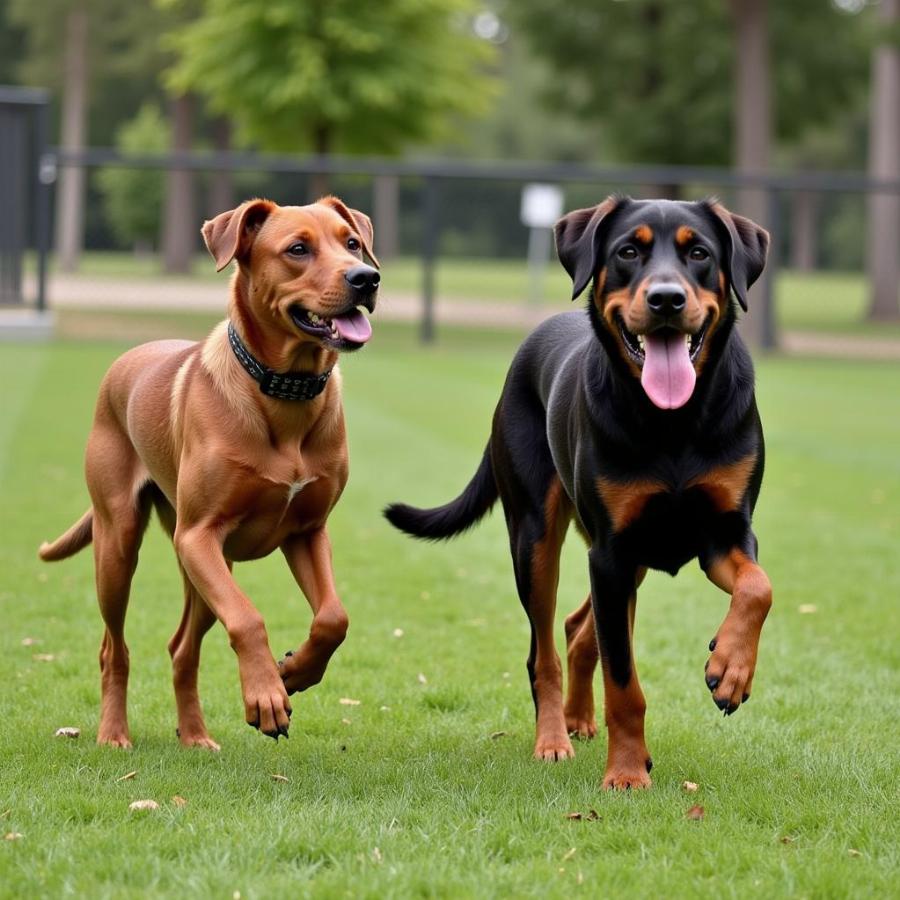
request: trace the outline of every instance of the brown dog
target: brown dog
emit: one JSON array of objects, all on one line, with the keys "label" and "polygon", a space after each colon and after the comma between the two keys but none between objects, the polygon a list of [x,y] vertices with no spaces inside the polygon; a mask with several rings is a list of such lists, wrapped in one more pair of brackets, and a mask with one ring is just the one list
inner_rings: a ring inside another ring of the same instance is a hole
[{"label": "brown dog", "polygon": [[[94,541],[98,601],[106,627],[100,651],[102,707],[97,743],[130,747],[125,697],[129,667],[124,627],[130,584],[152,506],[173,539],[184,582],[185,600],[182,620],[170,643],[181,744],[219,749],[206,730],[196,686],[201,640],[217,617],[223,624],[238,658],[246,722],[271,736],[287,735],[291,710],[288,695],[320,682],[330,656],[345,638],[349,620],[335,590],[326,522],[348,479],[348,460],[337,353],[360,348],[372,333],[360,305],[373,312],[380,275],[362,257],[374,262],[371,221],[332,196],[306,207],[280,207],[268,200],[252,200],[205,223],[202,234],[219,270],[236,259],[228,321],[220,323],[204,342],[162,341],[136,347],[115,361],[102,383],[86,455],[86,478],[93,506],[58,540],[39,549],[44,561],[66,558]],[[314,612],[309,638],[279,665],[271,654],[263,618],[231,576],[232,562],[260,558],[279,548]]]}]

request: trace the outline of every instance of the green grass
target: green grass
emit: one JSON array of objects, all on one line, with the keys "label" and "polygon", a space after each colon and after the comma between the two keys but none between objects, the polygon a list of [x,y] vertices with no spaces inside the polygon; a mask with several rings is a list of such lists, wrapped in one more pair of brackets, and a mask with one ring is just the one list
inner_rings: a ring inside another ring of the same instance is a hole
[{"label": "green grass", "polygon": [[[898,619],[900,515],[900,366],[770,360],[759,365],[759,397],[768,440],[768,470],[757,518],[762,560],[775,584],[776,602],[764,632],[752,702],[736,716],[723,719],[710,701],[702,677],[707,643],[727,609],[727,599],[689,566],[676,580],[653,574],[641,589],[635,650],[649,704],[648,742],[656,764],[651,792],[601,794],[605,739],[578,745],[575,761],[550,766],[532,761],[533,714],[524,669],[529,633],[514,590],[501,515],[448,546],[420,545],[392,531],[378,515],[383,503],[398,498],[427,503],[448,499],[473,473],[516,337],[447,331],[438,349],[420,349],[408,329],[380,327],[372,346],[343,365],[353,468],[350,484],[331,521],[337,580],[351,617],[351,632],[320,686],[296,699],[290,742],[274,743],[243,725],[235,660],[219,627],[207,637],[200,680],[209,726],[224,748],[218,756],[178,749],[165,643],[180,616],[180,585],[170,546],[151,524],[134,585],[128,628],[132,665],[130,710],[135,749],[128,753],[96,747],[99,623],[89,553],[50,567],[35,559],[39,541],[59,534],[87,505],[80,463],[98,381],[121,345],[64,343],[6,347],[0,361],[4,400],[0,422],[1,570],[0,833],[22,833],[21,840],[0,841],[0,897],[132,896],[519,897],[884,897],[895,894],[898,882]],[[265,615],[276,652],[299,643],[310,617],[280,558],[238,566],[237,577]],[[583,599],[587,586],[583,547],[573,538],[566,548],[559,603],[566,612]],[[129,802],[148,797],[162,804],[157,813],[129,813]],[[83,729],[76,742],[52,737],[65,724]],[[704,821],[688,821],[684,813],[695,802],[706,808]],[[566,813],[592,809],[599,820],[569,821]],[[696,795],[681,791],[685,778],[700,783]]]}]

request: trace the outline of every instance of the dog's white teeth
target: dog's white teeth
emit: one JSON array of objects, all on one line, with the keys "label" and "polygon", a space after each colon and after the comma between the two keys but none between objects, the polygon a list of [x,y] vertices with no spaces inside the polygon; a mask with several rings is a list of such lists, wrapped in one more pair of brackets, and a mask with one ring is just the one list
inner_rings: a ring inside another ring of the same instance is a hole
[{"label": "dog's white teeth", "polygon": [[644,336],[642,335],[637,335],[637,339],[638,343],[642,350],[644,347]]},{"label": "dog's white teeth", "polygon": [[689,334],[685,334],[685,338],[686,346],[690,349],[692,341],[692,336]]}]

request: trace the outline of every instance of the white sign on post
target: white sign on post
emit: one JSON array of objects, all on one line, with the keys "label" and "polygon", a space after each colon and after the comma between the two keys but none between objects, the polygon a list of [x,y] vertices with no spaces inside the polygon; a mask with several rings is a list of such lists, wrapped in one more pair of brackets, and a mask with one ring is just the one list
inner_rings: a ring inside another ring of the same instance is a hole
[{"label": "white sign on post", "polygon": [[564,200],[563,191],[556,185],[537,183],[530,183],[523,187],[520,212],[520,218],[523,224],[529,228],[528,264],[530,288],[529,292],[531,303],[538,304],[542,299],[544,274],[552,250],[551,229],[562,214]]},{"label": "white sign on post", "polygon": [[533,183],[524,185],[522,193],[520,216],[522,223],[526,226],[532,228],[551,228],[562,215],[564,198],[562,190],[556,185],[537,183]]}]

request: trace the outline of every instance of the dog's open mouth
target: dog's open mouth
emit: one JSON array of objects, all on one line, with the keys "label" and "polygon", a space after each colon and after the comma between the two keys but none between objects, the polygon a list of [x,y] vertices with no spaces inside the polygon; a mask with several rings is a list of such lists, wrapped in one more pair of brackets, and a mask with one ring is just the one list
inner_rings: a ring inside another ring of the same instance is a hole
[{"label": "dog's open mouth", "polygon": [[337,316],[329,318],[307,310],[296,304],[290,307],[289,312],[292,321],[301,331],[320,339],[331,348],[345,351],[359,349],[368,341],[372,334],[371,324],[360,308],[353,307]]},{"label": "dog's open mouth", "polygon": [[674,409],[683,406],[691,398],[696,382],[696,372],[694,365],[700,354],[711,320],[710,316],[695,334],[691,335],[669,327],[664,327],[642,335],[635,334],[628,330],[622,318],[617,315],[616,319],[625,351],[641,370],[641,383],[645,392],[654,404],[663,409]]}]

